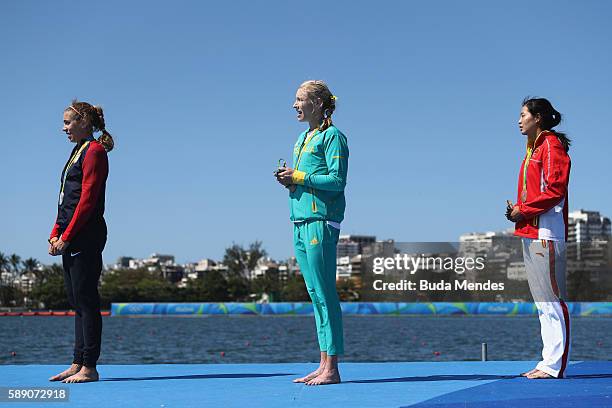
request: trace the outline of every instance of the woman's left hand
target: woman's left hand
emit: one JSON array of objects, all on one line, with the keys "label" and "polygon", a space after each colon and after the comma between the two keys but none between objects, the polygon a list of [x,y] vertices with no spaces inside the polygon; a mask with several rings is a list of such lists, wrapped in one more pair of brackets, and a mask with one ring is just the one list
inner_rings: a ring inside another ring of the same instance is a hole
[{"label": "woman's left hand", "polygon": [[50,239],[49,240],[49,247],[48,251],[49,255],[53,256],[57,256],[58,254],[57,255],[54,245],[56,241],[57,243],[58,237],[54,237]]},{"label": "woman's left hand", "polygon": [[515,222],[521,221],[524,217],[522,213],[520,213],[519,206],[515,205],[512,210],[508,218],[512,221]]},{"label": "woman's left hand", "polygon": [[56,253],[63,254],[69,245],[69,242],[61,240],[63,239],[61,238],[58,239],[58,240],[53,243],[53,246],[56,252]]},{"label": "woman's left hand", "polygon": [[293,180],[292,175],[293,177],[294,170],[290,168],[286,168],[276,176],[279,183],[286,187],[292,184]]}]

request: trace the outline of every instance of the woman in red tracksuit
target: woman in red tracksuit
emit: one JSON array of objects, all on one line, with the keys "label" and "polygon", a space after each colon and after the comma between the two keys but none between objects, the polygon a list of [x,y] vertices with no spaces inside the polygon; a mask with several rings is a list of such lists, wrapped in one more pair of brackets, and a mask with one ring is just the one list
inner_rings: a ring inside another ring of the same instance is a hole
[{"label": "woman in red tracksuit", "polygon": [[[70,368],[50,378],[51,381],[61,381],[69,383],[97,381],[99,377],[96,368],[101,346],[102,320],[100,312],[100,299],[98,291],[98,283],[102,269],[102,253],[107,239],[107,230],[104,218],[105,187],[108,174],[108,165],[107,152],[112,150],[114,143],[112,137],[106,130],[102,108],[85,102],[74,101],[65,110],[63,131],[67,134],[70,141],[76,144],[62,172],[58,205],[58,214],[49,239],[49,255],[62,255],[66,291],[70,303],[75,310],[75,335],[73,363]],[[96,141],[93,135],[97,130],[103,133]]]},{"label": "woman in red tracksuit", "polygon": [[522,237],[523,253],[530,290],[538,310],[543,344],[542,359],[534,369],[522,374],[530,379],[553,378],[562,378],[568,362],[570,346],[570,321],[568,309],[566,305],[566,246],[568,222],[568,189],[571,161],[567,153],[571,142],[565,134],[552,130],[561,120],[561,114],[555,110],[549,101],[543,98],[531,98],[523,101],[519,122],[519,127],[522,134],[527,136],[527,152],[520,169],[518,188],[518,197],[516,205],[509,203],[507,214],[508,219],[515,222],[515,235]]}]

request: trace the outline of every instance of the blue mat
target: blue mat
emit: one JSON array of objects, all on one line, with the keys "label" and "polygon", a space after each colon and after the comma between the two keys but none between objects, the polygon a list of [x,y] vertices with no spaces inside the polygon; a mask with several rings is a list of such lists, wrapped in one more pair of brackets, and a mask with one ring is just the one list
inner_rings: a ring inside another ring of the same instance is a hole
[{"label": "blue mat", "polygon": [[461,407],[556,407],[612,407],[612,362],[577,362],[570,365],[563,380],[528,380],[516,375],[533,367],[535,362],[505,362],[365,363],[341,363],[342,384],[314,387],[291,383],[291,379],[315,368],[316,364],[218,364],[196,365],[117,365],[99,366],[101,381],[96,383],[74,384],[49,383],[46,379],[66,367],[47,365],[12,365],[0,366],[0,387],[67,387],[70,392],[70,402],[46,404],[14,403],[0,403],[0,406],[31,407],[47,406],[54,407],[190,407],[398,407],[440,408]]}]

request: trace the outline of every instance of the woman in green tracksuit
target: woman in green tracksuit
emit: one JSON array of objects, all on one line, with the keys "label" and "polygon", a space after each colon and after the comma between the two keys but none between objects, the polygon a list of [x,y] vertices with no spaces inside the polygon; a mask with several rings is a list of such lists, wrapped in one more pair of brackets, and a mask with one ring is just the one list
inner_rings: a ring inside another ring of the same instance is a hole
[{"label": "woman in green tracksuit", "polygon": [[339,383],[338,356],[344,353],[342,315],[336,287],[336,251],[341,223],[344,217],[345,203],[344,189],[346,184],[349,154],[346,137],[332,124],[331,117],[335,109],[335,98],[323,81],[305,81],[297,91],[294,106],[299,121],[309,123],[309,129],[301,134],[294,148],[293,155],[294,168],[284,168],[277,175],[277,180],[290,190],[290,205],[291,219],[294,224],[294,240],[295,254],[309,294],[312,300],[321,355],[320,365],[316,371],[293,381],[314,385]]}]

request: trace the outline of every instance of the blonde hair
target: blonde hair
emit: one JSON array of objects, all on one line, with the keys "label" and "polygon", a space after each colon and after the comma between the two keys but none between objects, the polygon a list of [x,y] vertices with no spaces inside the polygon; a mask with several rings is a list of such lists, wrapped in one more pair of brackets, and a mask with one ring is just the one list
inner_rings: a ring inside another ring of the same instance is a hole
[{"label": "blonde hair", "polygon": [[101,106],[94,106],[88,103],[75,100],[73,100],[71,104],[64,111],[71,111],[76,114],[79,118],[88,120],[92,128],[92,131],[99,131],[103,134],[98,139],[98,141],[108,153],[114,148],[114,141],[112,136],[105,128],[105,123],[103,110]]},{"label": "blonde hair", "polygon": [[332,125],[332,115],[335,110],[336,97],[331,92],[327,84],[321,80],[307,80],[300,85],[299,89],[304,89],[308,95],[314,106],[316,100],[318,99],[322,102],[321,111],[324,120],[319,128],[322,131],[326,129]]}]

